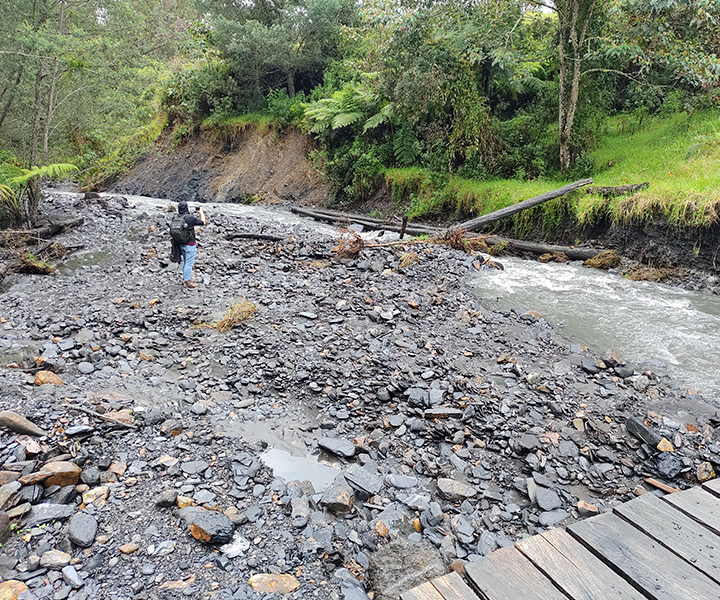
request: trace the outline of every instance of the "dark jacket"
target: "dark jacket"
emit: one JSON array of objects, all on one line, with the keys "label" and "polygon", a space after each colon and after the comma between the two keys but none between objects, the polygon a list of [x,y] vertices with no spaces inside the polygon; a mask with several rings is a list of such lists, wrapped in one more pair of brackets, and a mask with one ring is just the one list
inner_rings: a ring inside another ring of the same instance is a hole
[{"label": "dark jacket", "polygon": [[[185,208],[184,217],[190,231],[190,238],[187,245],[196,245],[197,241],[196,239],[194,227],[197,226],[203,225],[202,220],[196,216],[192,215]],[[173,239],[171,237],[171,247],[170,260],[174,263],[180,263],[182,259],[181,245]]]}]

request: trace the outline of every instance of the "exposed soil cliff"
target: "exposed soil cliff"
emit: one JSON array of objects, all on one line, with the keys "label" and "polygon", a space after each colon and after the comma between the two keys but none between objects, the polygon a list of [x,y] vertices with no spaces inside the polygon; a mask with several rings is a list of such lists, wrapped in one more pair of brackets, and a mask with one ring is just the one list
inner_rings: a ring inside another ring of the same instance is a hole
[{"label": "exposed soil cliff", "polygon": [[112,186],[111,191],[189,201],[246,202],[256,195],[266,202],[317,205],[325,203],[329,186],[307,158],[310,147],[308,138],[296,131],[265,135],[249,129],[236,135],[230,140],[214,140],[207,136],[193,137],[179,147],[172,149],[170,139],[165,139],[158,149],[145,155],[124,178]]}]

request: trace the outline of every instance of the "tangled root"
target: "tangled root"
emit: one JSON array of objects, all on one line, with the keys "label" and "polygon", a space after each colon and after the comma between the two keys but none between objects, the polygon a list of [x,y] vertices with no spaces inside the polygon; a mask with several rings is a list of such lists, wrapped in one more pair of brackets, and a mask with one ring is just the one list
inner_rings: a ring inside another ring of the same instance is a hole
[{"label": "tangled root", "polygon": [[457,228],[453,228],[448,231],[445,236],[444,240],[446,244],[455,249],[465,252],[467,251],[465,236],[465,230]]},{"label": "tangled root", "polygon": [[333,249],[333,251],[338,258],[357,258],[365,247],[365,242],[355,231],[345,229],[347,230],[343,230],[342,235],[337,244]]}]

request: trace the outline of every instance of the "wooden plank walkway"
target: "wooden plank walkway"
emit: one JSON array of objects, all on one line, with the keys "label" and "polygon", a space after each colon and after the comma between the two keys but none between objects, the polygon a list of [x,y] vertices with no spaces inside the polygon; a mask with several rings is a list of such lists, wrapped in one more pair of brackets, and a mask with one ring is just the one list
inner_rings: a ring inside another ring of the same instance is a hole
[{"label": "wooden plank walkway", "polygon": [[400,595],[403,600],[720,600],[720,480],[714,480],[695,488],[660,498],[649,493],[616,507],[613,511],[577,522],[565,529],[554,529],[520,541],[513,546],[499,550],[480,560],[466,565],[466,580],[455,573],[433,580]]}]

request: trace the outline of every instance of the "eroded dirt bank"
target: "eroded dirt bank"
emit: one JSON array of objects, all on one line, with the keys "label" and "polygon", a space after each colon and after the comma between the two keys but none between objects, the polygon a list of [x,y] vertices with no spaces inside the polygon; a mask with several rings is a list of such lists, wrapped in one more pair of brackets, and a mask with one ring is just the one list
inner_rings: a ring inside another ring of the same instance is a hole
[{"label": "eroded dirt bank", "polygon": [[[167,212],[115,196],[104,197],[104,206],[75,194],[51,194],[45,213],[86,215],[85,225],[62,236],[64,244],[85,243],[86,249],[59,262],[54,276],[13,276],[0,298],[2,364],[0,408],[23,414],[48,435],[25,437],[0,428],[0,500],[15,524],[0,558],[0,577],[29,586],[26,598],[303,598],[358,600],[391,598],[420,581],[552,526],[567,523],[655,489],[643,480],[649,476],[684,489],[720,466],[720,446],[715,437],[716,407],[675,389],[669,381],[609,356],[602,360],[557,334],[539,315],[517,311],[494,313],[482,308],[465,281],[469,273],[480,273],[481,258],[437,245],[369,248],[352,260],[335,257],[336,234],[329,229],[225,214],[209,206],[209,225],[199,234],[198,289],[183,289],[177,266],[168,263]],[[255,318],[226,334],[201,325],[218,319],[241,297],[257,305]],[[281,479],[267,464],[270,450],[291,452]],[[261,231],[283,241],[225,240],[227,233]],[[289,596],[263,594],[264,578],[289,587]],[[55,371],[65,385],[37,383],[37,369]],[[81,411],[78,406],[134,425],[132,430]],[[317,478],[318,460],[327,468],[328,488]]]},{"label": "eroded dirt bank", "polygon": [[141,159],[129,173],[111,187],[111,191],[195,202],[248,202],[256,195],[265,202],[319,205],[326,201],[328,185],[308,160],[310,150],[308,138],[295,130],[264,135],[253,129],[248,129],[229,140],[214,140],[208,136],[194,136],[175,149],[167,138],[160,146]]}]

